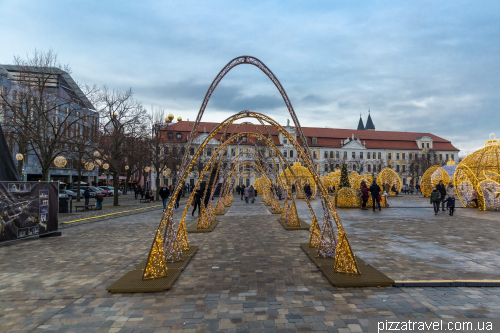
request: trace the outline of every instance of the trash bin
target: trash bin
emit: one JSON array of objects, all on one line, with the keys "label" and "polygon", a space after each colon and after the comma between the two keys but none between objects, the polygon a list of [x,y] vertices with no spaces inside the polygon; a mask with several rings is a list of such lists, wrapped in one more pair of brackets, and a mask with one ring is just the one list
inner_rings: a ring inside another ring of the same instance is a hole
[{"label": "trash bin", "polygon": [[69,213],[69,198],[65,197],[67,198],[59,198],[59,213]]}]

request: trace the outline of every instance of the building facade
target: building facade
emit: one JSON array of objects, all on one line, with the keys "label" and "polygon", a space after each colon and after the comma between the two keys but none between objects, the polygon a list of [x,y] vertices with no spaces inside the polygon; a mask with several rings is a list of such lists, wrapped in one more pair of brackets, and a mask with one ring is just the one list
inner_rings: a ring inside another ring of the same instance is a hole
[{"label": "building facade", "polygon": [[[429,133],[382,131],[376,131],[370,115],[364,128],[361,118],[357,129],[342,129],[311,127],[302,128],[311,152],[315,167],[320,175],[325,175],[338,169],[345,163],[350,171],[355,171],[361,174],[366,173],[372,173],[376,174],[386,167],[392,168],[402,178],[403,184],[416,184],[427,168],[436,164],[443,165],[450,161],[458,161],[458,150],[450,141]],[[166,148],[185,145],[195,122],[185,121],[180,121],[172,124],[162,131],[163,142]],[[273,142],[290,164],[298,158],[296,150],[286,137],[269,125],[268,129],[271,134]],[[231,144],[228,150],[229,154],[222,159],[227,161],[245,147],[255,150],[264,150],[264,144],[258,139],[243,137]],[[219,123],[201,122],[198,127],[194,144],[189,153],[192,157],[195,151],[212,130],[216,127]],[[215,152],[222,138],[222,133],[216,134],[204,151],[196,169],[200,171],[206,162]],[[232,133],[257,132],[253,124],[247,123],[230,125],[226,137]],[[295,128],[288,123],[284,128],[300,143]],[[253,184],[255,179],[253,175],[244,179],[239,179],[239,184]],[[176,179],[174,174],[161,181],[171,183]],[[189,177],[188,183],[195,184],[198,177]],[[268,133],[262,125],[255,125],[263,133]],[[272,158],[267,151],[267,158]]]}]

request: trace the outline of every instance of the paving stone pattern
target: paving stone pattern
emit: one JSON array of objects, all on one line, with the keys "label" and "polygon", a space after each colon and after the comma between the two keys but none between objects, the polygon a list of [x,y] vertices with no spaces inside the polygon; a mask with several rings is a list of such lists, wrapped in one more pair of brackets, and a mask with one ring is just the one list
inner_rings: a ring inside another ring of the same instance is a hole
[{"label": "paving stone pattern", "polygon": [[[211,234],[189,234],[190,242],[201,247],[171,291],[146,294],[109,294],[105,288],[145,258],[162,214],[161,209],[126,217],[121,217],[64,229],[62,237],[25,240],[0,246],[0,332],[294,332],[366,332],[369,319],[500,318],[500,288],[333,288],[298,246],[308,240],[308,231],[285,231],[276,219],[259,200],[249,205],[237,199],[225,216],[218,216],[220,223]],[[422,220],[420,228],[406,229],[410,223],[396,222],[412,216],[391,216],[387,210],[378,215],[378,221],[370,221],[369,211],[341,210],[355,252],[370,262],[389,264],[385,258],[401,252],[394,247],[416,246],[402,238],[427,240],[415,232],[431,234],[448,231],[439,225],[447,225],[445,216],[412,218]],[[459,237],[476,237],[466,234],[474,229],[456,218],[448,229]],[[393,253],[378,249],[381,236],[393,241]],[[492,246],[488,237],[477,244],[467,245],[469,249]],[[469,218],[469,225],[478,225],[485,220]],[[397,237],[389,238],[390,226],[397,229]],[[498,262],[492,261],[490,267],[498,272]]]}]

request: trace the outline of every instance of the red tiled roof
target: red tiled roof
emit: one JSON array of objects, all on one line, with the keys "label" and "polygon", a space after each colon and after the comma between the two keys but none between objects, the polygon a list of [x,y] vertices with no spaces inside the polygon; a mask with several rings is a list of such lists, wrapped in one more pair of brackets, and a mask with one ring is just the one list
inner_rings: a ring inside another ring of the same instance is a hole
[{"label": "red tiled roof", "polygon": [[[434,150],[459,151],[451,142],[430,133],[403,132],[385,131],[372,131],[364,130],[342,129],[311,127],[302,127],[303,131],[308,141],[309,147],[324,147],[341,148],[341,141],[347,138],[352,139],[353,133],[355,140],[359,138],[361,142],[365,142],[366,148],[371,149],[390,149],[413,150],[420,150],[415,140],[420,137],[427,136],[433,140],[433,144]],[[183,132],[183,141],[192,130],[194,122],[188,121],[183,121],[171,124],[168,128],[162,131],[164,133],[171,131],[175,133],[179,132]],[[197,133],[211,132],[219,123],[205,122],[200,122]],[[255,126],[248,124],[241,124],[238,128],[238,132],[255,132]],[[278,134],[280,133],[273,127],[268,125],[268,130],[272,134],[275,144],[279,146]],[[239,124],[232,124],[227,131],[229,135]],[[254,125],[258,128],[267,136],[267,132],[262,125]],[[317,137],[317,145],[312,145],[312,137]],[[218,134],[214,137],[219,140],[222,134]],[[300,138],[297,138],[300,144]]]}]

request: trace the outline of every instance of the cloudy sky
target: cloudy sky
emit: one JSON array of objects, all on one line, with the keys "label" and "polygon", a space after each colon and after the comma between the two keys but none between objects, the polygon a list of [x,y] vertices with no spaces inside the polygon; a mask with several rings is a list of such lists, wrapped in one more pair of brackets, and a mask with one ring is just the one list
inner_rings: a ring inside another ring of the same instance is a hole
[{"label": "cloudy sky", "polygon": [[[214,77],[233,58],[243,55],[256,56],[271,69],[285,88],[302,125],[341,128],[356,128],[361,113],[365,122],[369,108],[377,130],[429,132],[450,140],[465,153],[482,147],[490,132],[500,135],[500,1],[494,1],[255,1],[154,1],[0,0],[0,63],[11,64],[15,55],[25,56],[35,49],[44,50],[51,48],[57,52],[61,61],[70,65],[74,79],[78,82],[108,86],[113,89],[123,90],[132,87],[136,98],[145,104],[164,107],[174,115],[193,120]],[[246,109],[265,113],[285,124],[289,115],[279,93],[267,77],[256,67],[245,65],[234,68],[216,89],[203,117],[204,121],[220,121],[237,112]]]}]

